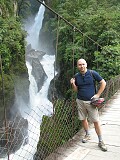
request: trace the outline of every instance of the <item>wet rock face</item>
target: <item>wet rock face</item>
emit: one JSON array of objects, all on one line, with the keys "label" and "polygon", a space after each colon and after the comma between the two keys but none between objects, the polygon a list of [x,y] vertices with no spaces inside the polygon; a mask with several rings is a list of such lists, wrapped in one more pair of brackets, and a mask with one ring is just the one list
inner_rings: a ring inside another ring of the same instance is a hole
[{"label": "wet rock face", "polygon": [[42,58],[46,53],[41,51],[33,50],[35,49],[29,49],[31,50],[27,50],[26,55],[26,61],[30,62],[31,64],[32,62],[33,57],[34,58],[38,58],[40,61]]},{"label": "wet rock face", "polygon": [[26,61],[27,61],[31,64],[32,68],[32,74],[35,79],[36,83],[37,83],[38,91],[39,92],[42,87],[45,80],[46,80],[47,76],[45,72],[41,63],[40,62],[42,58],[46,53],[41,51],[35,50],[31,48],[31,45],[28,45],[26,49]]},{"label": "wet rock face", "polygon": [[49,101],[53,102],[53,100],[58,99],[63,99],[63,97],[60,91],[59,92],[59,87],[56,82],[58,80],[59,74],[58,74],[51,80],[48,91],[48,96],[47,96],[49,100]]},{"label": "wet rock face", "polygon": [[36,83],[37,83],[38,91],[39,92],[42,87],[44,82],[47,77],[47,76],[38,58],[33,58],[32,63],[32,74],[35,79]]},{"label": "wet rock face", "polygon": [[9,154],[13,153],[19,149],[20,149],[21,145],[25,143],[24,142],[28,136],[28,121],[25,119],[21,117],[15,117],[17,118],[13,121],[3,122],[6,123],[2,126],[5,126],[0,129],[0,158],[6,157],[9,152]]},{"label": "wet rock face", "polygon": [[40,61],[42,58],[46,53],[42,51],[37,51],[39,50],[32,49],[31,44],[29,44],[26,48],[26,52],[25,56],[26,60],[27,61],[31,63],[32,62],[32,58],[38,58]]}]

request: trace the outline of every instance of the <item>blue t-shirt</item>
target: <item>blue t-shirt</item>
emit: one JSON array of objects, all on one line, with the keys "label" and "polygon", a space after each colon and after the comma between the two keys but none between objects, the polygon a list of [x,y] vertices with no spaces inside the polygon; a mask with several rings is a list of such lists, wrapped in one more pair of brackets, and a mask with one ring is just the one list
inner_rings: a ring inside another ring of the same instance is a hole
[{"label": "blue t-shirt", "polygon": [[90,70],[87,70],[87,71],[83,76],[80,72],[75,75],[75,83],[78,88],[77,98],[81,100],[88,101],[90,101],[91,97],[94,96],[95,92],[94,78],[97,82],[100,82],[103,78],[95,71],[93,69],[91,74]]}]

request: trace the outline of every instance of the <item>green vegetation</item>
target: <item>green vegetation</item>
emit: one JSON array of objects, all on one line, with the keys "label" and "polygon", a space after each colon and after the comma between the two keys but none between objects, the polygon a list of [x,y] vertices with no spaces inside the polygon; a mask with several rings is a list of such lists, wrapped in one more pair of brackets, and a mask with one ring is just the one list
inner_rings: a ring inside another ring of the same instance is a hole
[{"label": "green vegetation", "polygon": [[[59,38],[57,58],[57,66],[59,63],[60,72],[58,80],[55,82],[56,88],[58,88],[65,99],[71,99],[72,95],[74,96],[69,82],[71,78],[77,70],[76,65],[76,61],[80,58],[85,58],[88,63],[88,68],[94,69],[98,71],[106,80],[108,80],[120,74],[120,4],[119,0],[100,0],[102,1],[94,0],[51,0],[50,7],[52,8],[63,17],[73,24],[74,28],[65,23],[62,19],[60,19],[59,32]],[[7,0],[0,0],[0,45],[0,54],[2,58],[2,69],[4,81],[4,93],[7,100],[5,105],[12,104],[14,103],[10,102],[14,99],[14,84],[13,79],[19,79],[19,75],[26,73],[25,58],[25,40],[26,34],[23,30],[21,24],[22,18],[26,18],[27,15],[31,13],[35,13],[39,6],[39,3],[35,3],[35,0],[17,0],[13,2],[13,0],[5,1]],[[42,152],[42,157],[46,156],[53,151],[59,146],[63,144],[67,141],[78,131],[80,126],[80,122],[77,115],[76,108],[71,108],[74,106],[70,103],[67,103],[60,100],[55,104],[55,112],[53,117],[44,116],[43,119],[40,130],[41,130],[40,140],[38,144],[38,151]],[[43,31],[48,33],[50,36],[52,31],[55,38],[54,41],[54,46],[56,41],[57,20],[55,15],[47,10],[46,14],[46,18],[44,21],[44,26]],[[2,87],[2,79],[0,76],[0,97],[4,96],[3,95]],[[2,100],[0,100],[0,111],[3,116],[4,110],[2,104]],[[80,31],[79,33],[75,27],[77,27]],[[29,5],[34,2],[33,6]],[[18,3],[18,8],[15,7]],[[35,9],[33,12],[33,8]],[[21,86],[21,90],[23,89]]]},{"label": "green vegetation", "polygon": [[[24,65],[25,47],[25,43],[24,39],[25,37],[25,33],[26,32],[22,31],[20,22],[17,21],[13,18],[15,17],[8,18],[4,18],[6,19],[0,18],[0,41],[1,45],[0,49],[0,53],[2,57],[2,61],[3,69],[5,73],[9,73],[11,69],[15,70],[15,66],[17,69],[17,65],[18,65],[23,67]],[[19,68],[18,66],[18,72],[21,67]]]},{"label": "green vegetation", "polygon": [[[120,15],[120,2],[117,0],[112,1],[108,0],[103,0],[99,1],[95,0],[77,0],[73,1],[71,0],[59,1],[55,0],[52,7],[54,9],[63,17],[65,18],[76,27],[81,31],[81,33],[71,27],[67,24],[60,18],[59,33],[59,39],[57,59],[57,65],[59,62],[60,68],[60,76],[58,80],[56,85],[59,86],[64,97],[69,98],[71,93],[69,81],[72,76],[77,72],[76,66],[76,62],[78,58],[85,58],[88,63],[88,68],[95,69],[103,76],[106,81],[114,77],[120,73]],[[57,23],[53,23],[53,18],[51,22],[55,28],[57,28]],[[56,29],[55,29],[53,34],[56,34]]]},{"label": "green vegetation", "polygon": [[[54,103],[55,111],[54,115],[52,117],[44,116],[43,117],[41,126],[40,131],[41,129],[40,135],[40,139],[37,147],[39,151],[39,155],[40,153],[44,153],[44,158],[56,149],[57,149],[57,147],[62,145],[68,141],[68,140],[74,136],[76,132],[80,129],[81,125],[81,123],[78,119],[76,106],[74,102],[74,105],[70,102],[62,100],[59,100]],[[41,156],[43,159],[42,155]]]},{"label": "green vegetation", "polygon": [[[19,2],[23,3],[22,2],[21,0],[12,2],[14,1],[13,0],[7,1],[4,0],[0,1],[0,15],[1,13],[0,22],[0,57],[1,55],[0,63],[2,66],[0,69],[1,76],[0,77],[0,104],[1,118],[2,120],[4,115],[3,112],[3,106],[7,108],[9,111],[9,108],[13,105],[15,97],[15,81],[14,81],[17,76],[19,77],[24,74],[27,73],[27,69],[25,63],[25,51],[26,41],[25,43],[26,32],[22,29],[21,20],[22,20],[18,14],[18,9],[21,10],[22,8],[21,9],[17,6]],[[3,95],[4,97],[4,101],[6,102],[3,102]],[[27,11],[27,6],[26,9]]]},{"label": "green vegetation", "polygon": [[22,28],[22,24],[21,23],[22,19],[26,17],[29,12],[28,11],[30,4],[28,0],[26,0],[23,2],[22,0],[18,0],[13,2],[13,0],[8,1],[4,0],[2,0],[0,3],[0,15],[1,13],[0,22],[0,43],[1,45],[0,50],[0,54],[2,58],[3,72],[8,74],[11,72],[19,73],[23,73],[26,72],[25,61],[25,47],[26,45],[25,38],[27,34],[26,33]]},{"label": "green vegetation", "polygon": [[[54,10],[71,23],[81,31],[81,34],[75,28],[75,30],[61,19],[59,19],[59,38],[57,58],[57,66],[59,62],[60,72],[59,79],[55,81],[56,88],[58,88],[64,98],[68,100],[72,99],[75,95],[72,91],[71,86],[69,82],[71,77],[77,72],[76,63],[79,58],[85,58],[88,63],[88,68],[95,69],[104,77],[106,81],[109,81],[107,88],[107,92],[108,94],[106,98],[110,98],[114,94],[116,90],[112,92],[112,91],[115,86],[111,84],[110,79],[114,78],[117,80],[116,76],[120,74],[120,12],[120,2],[117,0],[100,0],[102,1],[94,0],[60,0],[54,0],[50,5]],[[80,124],[76,111],[74,116],[75,122],[72,118],[72,113],[73,113],[71,105],[65,105],[64,102],[58,101],[55,107],[55,113],[53,117],[48,117],[44,116],[41,126],[41,134],[37,149],[39,153],[44,153],[45,157],[55,150],[58,146],[62,145],[66,142],[79,130]],[[55,15],[55,18],[52,17],[49,22],[46,22],[45,26],[49,26],[54,28],[53,33],[56,38],[57,24],[57,20]],[[74,121],[74,127],[72,126]],[[54,42],[57,40],[55,38]]]}]

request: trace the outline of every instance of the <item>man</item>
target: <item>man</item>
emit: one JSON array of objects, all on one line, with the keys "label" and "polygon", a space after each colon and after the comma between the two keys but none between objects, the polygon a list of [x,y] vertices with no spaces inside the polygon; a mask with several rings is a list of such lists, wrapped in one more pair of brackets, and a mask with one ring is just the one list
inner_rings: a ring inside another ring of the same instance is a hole
[{"label": "man", "polygon": [[99,82],[100,84],[99,90],[95,94],[95,87],[93,78],[91,74],[90,70],[87,69],[87,64],[85,60],[83,59],[79,59],[77,62],[77,67],[79,71],[80,72],[76,74],[75,77],[70,80],[71,83],[74,91],[77,92],[77,96],[76,103],[77,101],[79,119],[82,121],[82,124],[86,134],[85,133],[85,137],[82,140],[83,143],[85,143],[90,139],[89,126],[87,119],[89,117],[94,124],[95,129],[96,133],[98,136],[98,145],[101,149],[103,151],[107,151],[107,149],[103,141],[102,136],[101,129],[99,121],[99,115],[97,107],[92,107],[94,106],[90,104],[92,98],[99,98],[103,91],[104,91],[106,84],[105,80],[95,71],[91,71],[94,76],[95,80]]}]

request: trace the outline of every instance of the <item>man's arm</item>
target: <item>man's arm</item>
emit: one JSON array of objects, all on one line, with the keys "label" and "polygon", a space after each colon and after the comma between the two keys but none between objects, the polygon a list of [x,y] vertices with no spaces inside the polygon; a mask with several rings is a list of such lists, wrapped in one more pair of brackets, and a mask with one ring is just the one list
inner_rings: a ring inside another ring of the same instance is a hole
[{"label": "man's arm", "polygon": [[70,81],[70,82],[72,85],[73,90],[76,92],[78,91],[78,89],[76,85],[75,84],[75,78],[72,78]]},{"label": "man's arm", "polygon": [[103,79],[99,82],[100,84],[100,86],[98,92],[91,98],[99,98],[102,93],[104,90],[106,86],[106,83],[104,79]]}]

